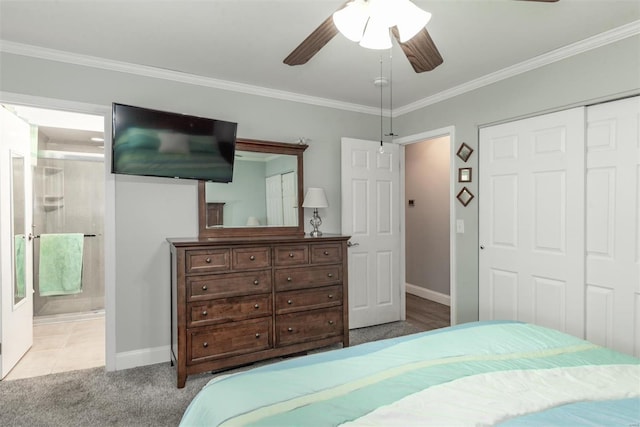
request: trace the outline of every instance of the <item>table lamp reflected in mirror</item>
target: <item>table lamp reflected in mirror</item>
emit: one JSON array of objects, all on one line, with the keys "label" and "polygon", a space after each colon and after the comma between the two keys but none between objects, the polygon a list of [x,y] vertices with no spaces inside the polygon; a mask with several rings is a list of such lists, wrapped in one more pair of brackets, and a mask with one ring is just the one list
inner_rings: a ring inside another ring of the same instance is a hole
[{"label": "table lamp reflected in mirror", "polygon": [[313,229],[309,234],[314,237],[322,236],[322,232],[319,230],[319,226],[323,223],[318,213],[318,208],[327,208],[329,205],[324,190],[320,188],[309,187],[307,190],[302,206],[304,208],[313,208],[313,218],[309,221],[313,228]]}]

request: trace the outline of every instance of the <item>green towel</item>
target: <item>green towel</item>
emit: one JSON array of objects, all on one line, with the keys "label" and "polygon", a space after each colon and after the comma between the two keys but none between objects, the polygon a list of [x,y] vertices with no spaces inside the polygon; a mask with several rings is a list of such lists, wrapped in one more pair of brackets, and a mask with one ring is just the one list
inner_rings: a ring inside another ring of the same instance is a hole
[{"label": "green towel", "polygon": [[25,288],[25,271],[26,267],[25,262],[25,237],[22,233],[14,236],[15,265],[15,299],[20,299],[26,297]]},{"label": "green towel", "polygon": [[80,233],[66,233],[62,234],[41,234],[40,239],[39,284],[39,291],[41,296],[63,295],[74,294],[81,292],[83,251],[84,235]]}]

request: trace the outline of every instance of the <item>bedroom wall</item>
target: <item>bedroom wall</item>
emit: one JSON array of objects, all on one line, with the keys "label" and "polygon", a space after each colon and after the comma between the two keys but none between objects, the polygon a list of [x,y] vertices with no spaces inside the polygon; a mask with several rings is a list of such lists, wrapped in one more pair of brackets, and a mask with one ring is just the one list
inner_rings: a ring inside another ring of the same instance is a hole
[{"label": "bedroom wall", "polygon": [[[636,35],[622,40],[554,63],[446,100],[400,116],[395,122],[403,135],[418,134],[426,130],[455,126],[455,148],[464,142],[476,150],[466,164],[456,157],[456,167],[472,167],[474,179],[468,187],[476,197],[466,208],[457,202],[455,216],[464,221],[465,234],[456,234],[456,289],[451,291],[457,296],[455,311],[458,323],[478,320],[478,198],[483,196],[478,193],[477,171],[478,165],[478,128],[485,125],[567,108],[573,106],[589,104],[640,92],[640,36]],[[456,192],[462,188],[462,184],[456,184]]]},{"label": "bedroom wall", "polygon": [[[323,217],[323,232],[340,233],[340,140],[343,136],[376,140],[379,130],[379,116],[221,90],[202,86],[1,52],[0,90],[4,92],[107,106],[114,102],[237,121],[239,137],[295,143],[299,137],[309,138],[304,172],[305,186],[324,187],[330,206]],[[169,251],[166,237],[185,237],[197,235],[197,186],[195,181],[116,175],[115,180],[116,250],[116,354],[126,358],[146,358],[153,364],[159,353],[168,360],[168,347],[170,338]],[[306,227],[312,212],[305,212]]]}]

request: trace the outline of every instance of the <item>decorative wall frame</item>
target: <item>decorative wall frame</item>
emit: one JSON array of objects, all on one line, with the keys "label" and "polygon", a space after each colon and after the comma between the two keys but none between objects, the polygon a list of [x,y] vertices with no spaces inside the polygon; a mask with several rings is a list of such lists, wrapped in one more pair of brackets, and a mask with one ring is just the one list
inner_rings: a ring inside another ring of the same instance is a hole
[{"label": "decorative wall frame", "polygon": [[461,191],[457,194],[456,198],[459,200],[462,205],[466,207],[471,201],[474,197],[474,196],[469,190],[467,187],[463,187]]},{"label": "decorative wall frame", "polygon": [[459,148],[456,154],[460,158],[465,162],[467,162],[467,161],[473,152],[474,150],[469,146],[465,143],[462,143],[462,144]]},{"label": "decorative wall frame", "polygon": [[459,168],[458,171],[458,182],[472,182],[472,168]]}]

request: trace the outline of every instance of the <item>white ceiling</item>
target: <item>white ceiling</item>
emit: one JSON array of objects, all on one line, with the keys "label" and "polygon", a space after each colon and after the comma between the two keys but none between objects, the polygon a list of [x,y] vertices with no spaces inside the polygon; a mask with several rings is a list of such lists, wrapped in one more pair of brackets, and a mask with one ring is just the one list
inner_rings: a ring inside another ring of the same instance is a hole
[{"label": "white ceiling", "polygon": [[[380,108],[380,90],[372,83],[380,74],[380,58],[383,60],[383,76],[389,75],[389,53],[364,49],[339,34],[305,65],[293,67],[283,64],[282,60],[315,28],[343,4],[345,0],[164,0],[108,1],[102,0],[64,1],[0,0],[0,49],[17,52],[26,45],[58,50],[79,55],[170,70],[224,82],[235,82],[229,87],[241,89],[245,85],[324,99],[374,108]],[[414,72],[397,44],[393,49],[393,108],[403,108],[516,65],[530,64],[531,60],[559,49],[563,52],[571,51],[568,46],[609,31],[619,32],[621,27],[638,34],[640,15],[640,0],[561,0],[555,4],[509,0],[414,0],[416,5],[434,14],[427,27],[445,62],[433,71],[419,74]],[[390,101],[385,93],[385,109]]]}]

